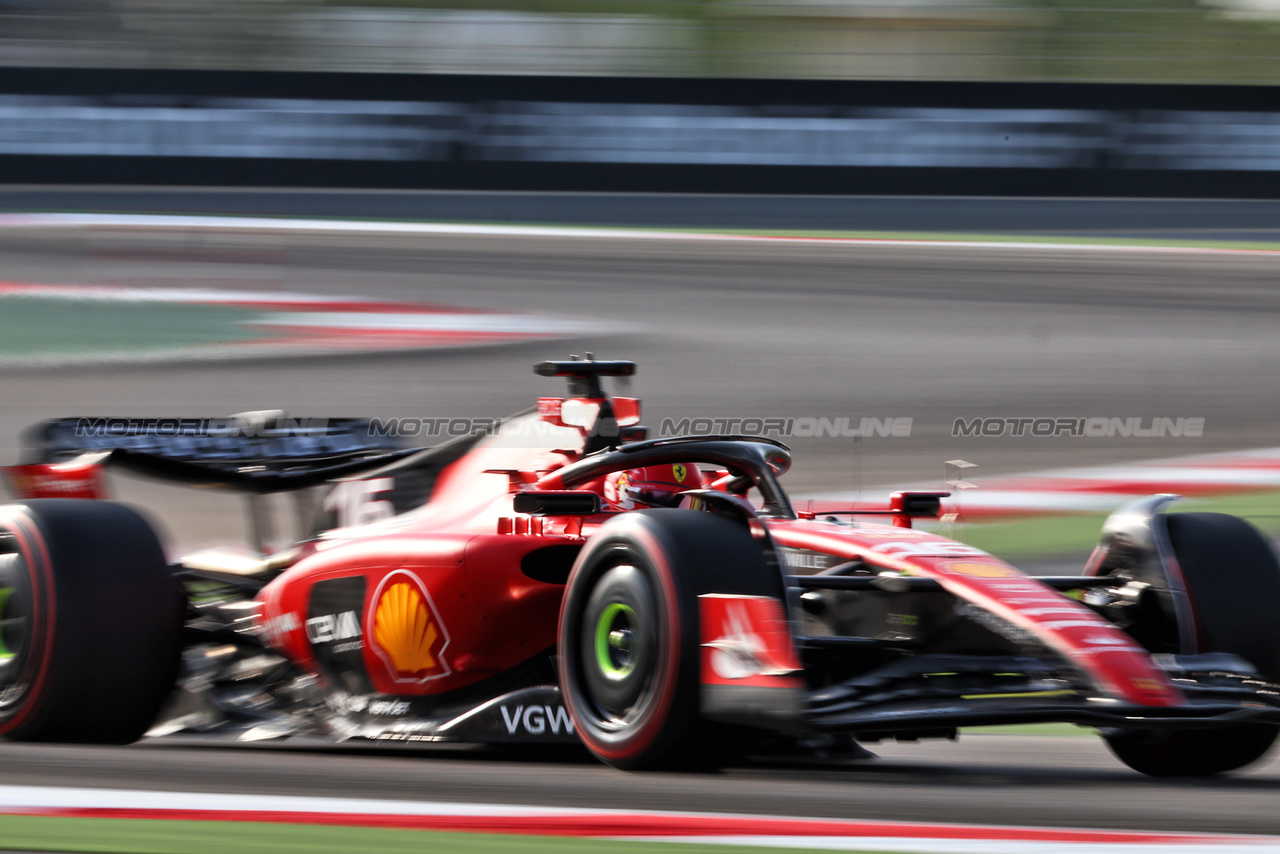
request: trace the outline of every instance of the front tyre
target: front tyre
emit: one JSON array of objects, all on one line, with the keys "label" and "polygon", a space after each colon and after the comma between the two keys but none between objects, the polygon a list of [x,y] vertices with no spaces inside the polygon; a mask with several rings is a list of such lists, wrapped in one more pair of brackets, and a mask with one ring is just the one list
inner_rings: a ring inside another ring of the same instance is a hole
[{"label": "front tyre", "polygon": [[[1181,513],[1166,516],[1169,543],[1194,610],[1202,651],[1233,653],[1251,662],[1269,681],[1280,681],[1280,626],[1273,614],[1280,605],[1280,564],[1266,539],[1249,523],[1234,516],[1212,513]],[[1268,752],[1280,732],[1280,725],[1246,724],[1220,729],[1166,730],[1115,730],[1105,735],[1109,748],[1125,764],[1143,774],[1160,777],[1201,777],[1232,771],[1255,762]]]},{"label": "front tyre", "polygon": [[11,740],[125,744],[136,740],[152,725],[174,681],[179,660],[185,603],[154,532],[139,514],[121,505],[97,501],[50,499],[0,506],[0,736]]},{"label": "front tyre", "polygon": [[781,597],[781,577],[766,561],[761,546],[742,525],[730,519],[692,510],[659,509],[624,513],[605,524],[580,555],[567,582],[558,633],[561,689],[579,736],[592,753],[607,764],[626,769],[716,767],[732,750],[730,728],[710,725],[699,717],[700,637],[697,596],[710,592]]},{"label": "front tyre", "polygon": [[1153,777],[1204,777],[1236,770],[1257,761],[1270,749],[1277,737],[1277,727],[1269,724],[1246,724],[1223,729],[1199,730],[1119,730],[1106,735],[1106,741],[1113,754],[1133,770]]}]

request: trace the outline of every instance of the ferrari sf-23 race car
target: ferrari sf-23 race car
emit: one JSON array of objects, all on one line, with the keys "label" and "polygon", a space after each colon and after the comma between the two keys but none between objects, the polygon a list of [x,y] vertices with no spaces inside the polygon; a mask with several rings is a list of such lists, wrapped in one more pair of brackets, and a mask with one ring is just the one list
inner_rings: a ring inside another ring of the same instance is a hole
[{"label": "ferrari sf-23 race car", "polygon": [[[125,743],[149,733],[206,732],[247,740],[293,736],[497,744],[577,744],[620,768],[714,767],[745,755],[865,756],[861,742],[954,737],[960,727],[1056,721],[1095,727],[1122,762],[1149,775],[1207,775],[1239,768],[1263,756],[1280,732],[1280,568],[1265,538],[1245,521],[1217,514],[1165,512],[1175,496],[1152,496],[1114,513],[1082,575],[1034,578],[973,547],[912,526],[914,519],[936,517],[946,493],[899,492],[879,513],[796,510],[777,480],[791,465],[788,448],[769,438],[726,434],[647,439],[636,400],[606,395],[601,378],[632,375],[634,363],[588,359],[538,363],[536,375],[567,378],[570,392],[484,430],[425,449],[404,448],[383,423],[350,419],[295,421],[267,412],[230,419],[62,419],[35,425],[20,464],[6,471],[19,500],[0,509],[0,733],[9,739]],[[200,552],[170,561],[144,515],[101,498],[103,466],[248,496],[261,553]],[[303,530],[290,544],[271,547],[267,499],[288,492]]]}]

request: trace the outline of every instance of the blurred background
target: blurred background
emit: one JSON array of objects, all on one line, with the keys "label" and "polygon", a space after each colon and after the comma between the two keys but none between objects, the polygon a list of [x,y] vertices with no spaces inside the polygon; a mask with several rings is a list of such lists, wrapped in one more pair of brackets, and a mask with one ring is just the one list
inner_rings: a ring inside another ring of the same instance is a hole
[{"label": "blurred background", "polygon": [[[1108,513],[1136,496],[1168,491],[1188,494],[1187,508],[1243,514],[1274,538],[1280,520],[1280,0],[0,0],[0,467],[32,458],[28,425],[64,417],[221,417],[252,410],[284,410],[296,418],[495,419],[564,389],[529,372],[532,362],[586,352],[640,363],[634,382],[611,391],[644,399],[644,424],[780,419],[909,424],[904,434],[783,434],[796,460],[783,482],[798,502],[883,503],[892,488],[954,489],[944,530],[1037,574],[1075,574],[1083,567]],[[978,742],[957,772],[949,755],[887,745],[889,763],[819,775],[810,765],[712,778],[620,777],[600,766],[410,760],[402,756],[270,752],[68,748],[52,757],[4,755],[12,779],[183,790],[215,779],[224,791],[284,794],[321,786],[335,794],[508,800],[717,809],[992,822],[1276,833],[1275,762],[1236,782],[1141,785],[1085,738],[1050,744]],[[173,553],[252,538],[241,497],[111,474],[110,493],[150,510]],[[1000,428],[1009,419],[1121,423],[1121,431],[1040,435]]]},{"label": "blurred background", "polygon": [[936,80],[1101,81],[1268,84],[1280,80],[1280,4],[1272,0],[688,0],[399,0],[263,0],[4,0],[0,5],[0,63],[7,65],[374,72]]}]

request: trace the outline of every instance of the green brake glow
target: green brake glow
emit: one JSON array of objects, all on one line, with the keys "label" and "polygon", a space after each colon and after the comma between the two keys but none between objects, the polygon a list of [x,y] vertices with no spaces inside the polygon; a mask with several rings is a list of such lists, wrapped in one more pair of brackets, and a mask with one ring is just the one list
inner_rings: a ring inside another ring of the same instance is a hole
[{"label": "green brake glow", "polygon": [[620,667],[614,664],[609,637],[616,619],[620,614],[626,616],[629,622],[635,623],[635,612],[630,606],[620,603],[610,603],[605,609],[598,621],[595,632],[595,649],[598,665],[603,673],[610,678],[623,678],[632,672],[634,665],[630,660]]},{"label": "green brake glow", "polygon": [[[9,650],[4,641],[3,634],[0,632],[0,661],[6,661],[13,658],[15,654]],[[2,615],[8,599],[13,592],[15,588],[8,587],[0,588],[0,615]]]},{"label": "green brake glow", "polygon": [[1015,698],[1030,697],[1044,697],[1067,696],[1074,695],[1075,691],[1068,689],[1049,690],[983,694],[961,695],[962,700]]}]

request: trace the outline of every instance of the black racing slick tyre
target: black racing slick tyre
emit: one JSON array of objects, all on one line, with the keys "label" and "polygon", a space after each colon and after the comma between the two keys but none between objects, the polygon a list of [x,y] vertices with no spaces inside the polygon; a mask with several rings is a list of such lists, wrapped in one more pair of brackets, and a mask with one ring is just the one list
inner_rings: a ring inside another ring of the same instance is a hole
[{"label": "black racing slick tyre", "polygon": [[593,755],[610,765],[629,770],[715,768],[733,754],[735,729],[705,723],[699,716],[700,638],[698,595],[712,592],[783,597],[782,578],[744,526],[730,519],[693,510],[657,509],[625,513],[606,523],[583,550],[568,579],[558,630],[561,690],[580,738]]},{"label": "black racing slick tyre", "polygon": [[0,736],[10,740],[116,744],[134,742],[152,725],[177,675],[185,610],[184,597],[151,527],[138,513],[122,505],[99,501],[50,499],[0,506]]},{"label": "black racing slick tyre", "polygon": [[[1200,651],[1232,653],[1250,661],[1264,677],[1280,682],[1280,623],[1274,617],[1280,602],[1280,564],[1266,539],[1249,523],[1234,516],[1212,513],[1179,513],[1166,516],[1170,543],[1193,607]],[[1158,777],[1199,777],[1232,771],[1257,761],[1270,749],[1280,732],[1280,725],[1247,724],[1221,729],[1166,730],[1118,730],[1105,736],[1111,751],[1132,769]]]}]

